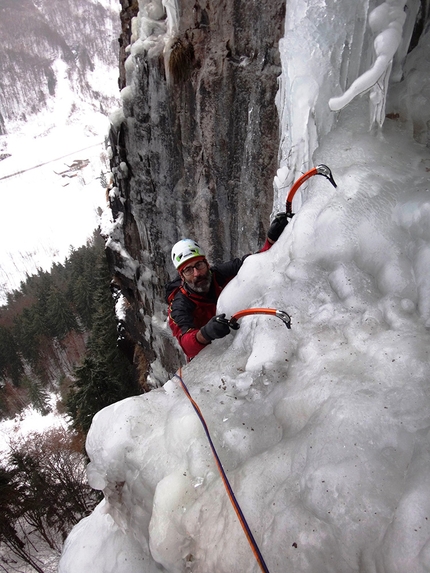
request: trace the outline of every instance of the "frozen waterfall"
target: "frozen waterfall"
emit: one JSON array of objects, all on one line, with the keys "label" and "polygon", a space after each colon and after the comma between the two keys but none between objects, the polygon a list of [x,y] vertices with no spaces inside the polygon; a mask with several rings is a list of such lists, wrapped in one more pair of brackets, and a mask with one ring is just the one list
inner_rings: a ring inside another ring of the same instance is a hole
[{"label": "frozen waterfall", "polygon": [[[273,210],[282,209],[288,189],[300,173],[319,163],[329,164],[338,185],[335,190],[324,178],[313,177],[293,203],[294,218],[272,250],[250,257],[219,299],[219,310],[229,316],[240,309],[255,306],[285,309],[292,317],[291,331],[272,317],[243,318],[239,331],[208,346],[182,371],[185,382],[204,415],[226,472],[271,573],[424,573],[430,571],[430,272],[430,144],[430,34],[427,26],[416,49],[405,55],[420,2],[351,0],[287,0],[286,29],[280,48],[283,64],[277,101],[282,131]],[[66,540],[59,573],[157,573],[256,573],[259,569],[223,487],[201,425],[184,394],[173,377],[163,387],[104,409],[95,416],[87,441],[89,481],[106,496],[94,513],[78,524]]]}]

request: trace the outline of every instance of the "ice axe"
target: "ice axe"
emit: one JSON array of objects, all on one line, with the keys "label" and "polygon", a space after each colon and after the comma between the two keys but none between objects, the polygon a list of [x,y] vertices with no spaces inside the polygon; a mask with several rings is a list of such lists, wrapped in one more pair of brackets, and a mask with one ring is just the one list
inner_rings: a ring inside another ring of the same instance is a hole
[{"label": "ice axe", "polygon": [[275,316],[280,319],[281,319],[288,329],[291,329],[291,319],[287,312],[281,310],[270,308],[250,308],[239,311],[233,315],[228,319],[221,315],[216,317],[217,322],[228,324],[228,326],[234,330],[240,329],[239,328],[238,320],[245,316],[262,314]]},{"label": "ice axe", "polygon": [[337,186],[332,175],[332,173],[329,167],[323,164],[320,164],[313,168],[308,171],[296,180],[288,194],[286,201],[286,209],[287,217],[291,218],[294,214],[292,212],[292,204],[293,198],[295,194],[301,185],[310,178],[315,175],[321,175],[328,179],[331,184],[336,188]]}]

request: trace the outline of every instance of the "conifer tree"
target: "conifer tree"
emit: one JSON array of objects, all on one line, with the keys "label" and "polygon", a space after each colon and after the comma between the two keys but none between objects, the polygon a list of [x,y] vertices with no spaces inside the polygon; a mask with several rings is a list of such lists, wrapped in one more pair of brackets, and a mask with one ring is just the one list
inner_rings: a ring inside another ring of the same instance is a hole
[{"label": "conifer tree", "polygon": [[84,327],[91,329],[94,310],[94,287],[95,289],[94,281],[86,275],[80,275],[71,283],[70,287],[71,297],[75,305],[76,311]]},{"label": "conifer tree", "polygon": [[48,301],[51,290],[54,286],[53,276],[48,272],[39,270],[37,277],[38,279],[35,283],[36,306],[37,311],[35,314],[36,326],[39,333],[43,334],[47,333],[46,315],[48,310]]},{"label": "conifer tree", "polygon": [[95,294],[96,310],[93,321],[93,326],[86,356],[81,366],[76,369],[76,383],[67,400],[68,410],[74,421],[75,427],[87,433],[94,415],[101,409],[126,397],[141,393],[140,387],[134,379],[132,367],[125,356],[119,349],[117,345],[117,330],[115,312],[115,302],[110,292],[110,276],[104,252],[99,259],[97,280],[98,284]]},{"label": "conifer tree", "polygon": [[32,307],[28,308],[25,308],[21,314],[17,318],[15,322],[14,333],[16,340],[23,357],[32,363],[36,362],[38,355],[37,320],[35,320],[36,312]]},{"label": "conifer tree", "polygon": [[[88,361],[83,363],[81,373],[84,378],[93,380],[93,393],[98,386],[101,397],[97,402],[104,405],[122,397],[124,393],[136,393],[136,388],[130,391],[129,383],[125,382],[125,390],[121,379],[124,371],[127,380],[129,365],[116,347],[116,322],[109,287],[111,278],[104,262],[100,268],[100,261],[105,260],[104,241],[97,229],[87,244],[77,249],[71,249],[70,254],[63,264],[55,263],[49,272],[39,270],[36,275],[28,276],[26,281],[21,284],[20,290],[8,296],[8,308],[1,308],[0,319],[0,378],[24,389],[28,388],[28,394],[34,398],[36,407],[44,409],[44,398],[41,393],[52,377],[52,361],[57,359],[57,348],[53,339],[63,340],[61,348],[67,352],[70,344],[76,344],[76,336],[65,337],[73,331],[90,333],[90,341]],[[0,413],[7,416],[10,401],[5,392],[0,387]],[[76,357],[76,351],[81,352],[81,347],[76,345],[71,349],[71,356]],[[24,375],[25,370],[28,377],[37,380],[34,384],[29,382]],[[104,318],[101,310],[104,305],[109,305]],[[98,358],[98,354],[104,354],[103,362]],[[102,296],[99,291],[101,283],[104,290]],[[106,385],[106,378],[114,381]],[[103,266],[103,279],[99,275]],[[110,320],[110,335],[107,325]],[[101,375],[105,368],[108,374]],[[94,326],[95,334],[91,333]]]},{"label": "conifer tree", "polygon": [[99,232],[96,231],[86,247],[82,247],[72,252],[67,262],[67,268],[69,272],[67,293],[68,297],[73,303],[81,322],[87,329],[91,329],[92,325],[92,319],[95,309],[95,301],[96,279],[95,270],[97,262],[104,251],[104,243]]},{"label": "conifer tree", "polygon": [[38,410],[42,415],[46,415],[50,412],[49,401],[49,394],[47,390],[42,385],[40,381],[35,380],[31,380],[26,376],[23,381],[23,385],[27,388],[30,402],[36,410]]},{"label": "conifer tree", "polygon": [[4,378],[10,378],[14,384],[18,384],[23,371],[21,360],[19,356],[17,343],[10,329],[2,326],[0,326],[0,377]]},{"label": "conifer tree", "polygon": [[57,288],[51,288],[51,289],[47,298],[47,315],[46,313],[47,326],[50,336],[62,339],[66,334],[72,330],[78,330],[79,328],[77,321],[69,302],[63,292]]}]

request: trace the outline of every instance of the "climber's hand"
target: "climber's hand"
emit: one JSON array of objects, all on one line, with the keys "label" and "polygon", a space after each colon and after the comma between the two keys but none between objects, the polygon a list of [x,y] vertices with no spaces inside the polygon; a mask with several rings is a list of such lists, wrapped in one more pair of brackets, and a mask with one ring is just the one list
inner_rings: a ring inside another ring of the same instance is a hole
[{"label": "climber's hand", "polygon": [[224,313],[210,319],[207,324],[200,329],[201,334],[206,340],[211,341],[217,339],[222,338],[226,336],[230,333],[230,329],[229,322],[226,318]]},{"label": "climber's hand", "polygon": [[269,228],[267,235],[268,239],[273,242],[276,242],[289,222],[287,216],[286,212],[281,212],[276,215],[273,220]]}]

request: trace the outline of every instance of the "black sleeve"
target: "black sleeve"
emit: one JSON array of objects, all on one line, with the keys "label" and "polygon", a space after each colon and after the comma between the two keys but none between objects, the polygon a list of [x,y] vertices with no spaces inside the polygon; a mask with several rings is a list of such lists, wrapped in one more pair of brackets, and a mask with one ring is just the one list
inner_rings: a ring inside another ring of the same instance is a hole
[{"label": "black sleeve", "polygon": [[219,286],[224,287],[230,280],[236,276],[242,266],[244,261],[249,255],[245,255],[244,257],[240,258],[236,258],[228,262],[217,264],[212,267],[212,269],[216,274],[217,279]]}]

